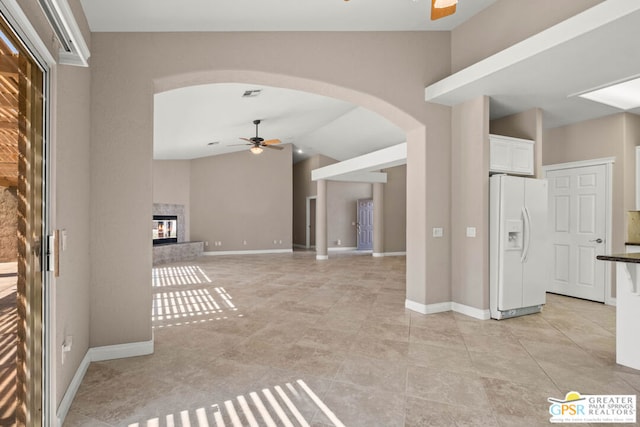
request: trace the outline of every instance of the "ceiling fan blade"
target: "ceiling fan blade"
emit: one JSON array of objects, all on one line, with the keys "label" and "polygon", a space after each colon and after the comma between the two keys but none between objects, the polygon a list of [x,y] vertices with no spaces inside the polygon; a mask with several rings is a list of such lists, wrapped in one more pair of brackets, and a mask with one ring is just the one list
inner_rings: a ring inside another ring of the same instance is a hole
[{"label": "ceiling fan blade", "polygon": [[431,6],[431,20],[436,20],[454,14],[456,11],[456,3],[448,7],[440,8],[435,7],[436,0],[431,0],[432,5]]},{"label": "ceiling fan blade", "polygon": [[278,139],[270,139],[272,140],[267,140],[262,143],[265,145],[279,144],[282,142]]},{"label": "ceiling fan blade", "polygon": [[247,138],[241,138],[243,137],[239,138],[239,139],[244,140],[248,142],[253,143],[253,141],[251,139]]},{"label": "ceiling fan blade", "polygon": [[226,146],[251,146],[256,144],[251,143],[249,144],[231,144]]},{"label": "ceiling fan blade", "polygon": [[262,144],[261,146],[272,149],[281,150],[285,148],[281,146],[269,145]]}]

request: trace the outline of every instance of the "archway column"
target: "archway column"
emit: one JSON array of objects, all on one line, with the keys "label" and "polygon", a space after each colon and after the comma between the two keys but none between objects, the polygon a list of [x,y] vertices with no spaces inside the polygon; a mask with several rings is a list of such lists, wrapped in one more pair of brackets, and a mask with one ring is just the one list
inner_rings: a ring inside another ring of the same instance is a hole
[{"label": "archway column", "polygon": [[373,257],[384,257],[384,183],[373,183],[373,231],[374,229],[373,238]]},{"label": "archway column", "polygon": [[323,179],[317,180],[316,218],[316,260],[324,260],[328,259],[328,243],[327,220],[327,181]]}]

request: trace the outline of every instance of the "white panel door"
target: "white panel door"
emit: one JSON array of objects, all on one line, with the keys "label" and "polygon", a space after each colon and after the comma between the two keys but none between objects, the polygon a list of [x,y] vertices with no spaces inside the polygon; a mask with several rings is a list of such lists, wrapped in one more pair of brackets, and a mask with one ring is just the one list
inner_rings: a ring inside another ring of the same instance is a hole
[{"label": "white panel door", "polygon": [[605,264],[596,260],[596,256],[604,254],[606,233],[606,165],[591,166],[547,171],[546,176],[549,182],[549,219],[551,223],[552,254],[553,258],[552,277],[548,291],[564,295],[603,302],[605,298]]}]

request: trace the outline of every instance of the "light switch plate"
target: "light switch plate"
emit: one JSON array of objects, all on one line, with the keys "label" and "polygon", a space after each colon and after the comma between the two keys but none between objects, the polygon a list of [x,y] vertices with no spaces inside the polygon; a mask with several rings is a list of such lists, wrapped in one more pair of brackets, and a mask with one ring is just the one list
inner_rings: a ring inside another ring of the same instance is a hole
[{"label": "light switch plate", "polygon": [[467,227],[466,232],[466,236],[469,237],[476,237],[476,228],[474,227]]},{"label": "light switch plate", "polygon": [[443,237],[443,227],[434,227],[432,231],[433,233],[433,237]]}]

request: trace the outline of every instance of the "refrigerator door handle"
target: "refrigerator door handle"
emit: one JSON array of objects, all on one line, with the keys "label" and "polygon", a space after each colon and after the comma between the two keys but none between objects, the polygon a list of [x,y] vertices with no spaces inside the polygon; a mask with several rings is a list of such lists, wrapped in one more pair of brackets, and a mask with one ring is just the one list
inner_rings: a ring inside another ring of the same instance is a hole
[{"label": "refrigerator door handle", "polygon": [[523,232],[524,236],[524,246],[521,258],[522,263],[526,262],[527,257],[530,243],[531,227],[531,222],[529,212],[527,207],[522,207],[522,213],[524,221],[524,228]]}]

